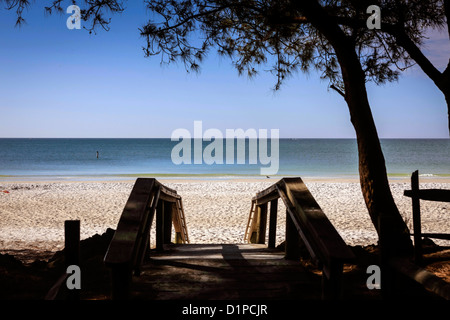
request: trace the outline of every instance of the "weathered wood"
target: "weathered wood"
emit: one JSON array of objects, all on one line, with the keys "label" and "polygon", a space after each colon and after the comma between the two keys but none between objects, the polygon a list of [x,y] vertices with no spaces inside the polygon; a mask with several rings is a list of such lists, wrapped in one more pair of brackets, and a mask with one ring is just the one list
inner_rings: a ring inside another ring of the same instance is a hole
[{"label": "weathered wood", "polygon": [[[310,235],[306,234],[307,230],[301,228],[301,226],[295,218],[295,208],[287,197],[283,189],[280,187],[278,189],[280,196],[284,203],[286,208],[286,224],[290,223],[292,227],[294,227],[300,238],[294,241],[291,241],[290,248],[290,252],[294,251],[292,242],[296,244],[295,248],[296,252],[300,250],[300,245],[304,245],[308,251],[313,261],[316,263],[319,261],[316,251],[319,249],[315,247]],[[294,257],[298,256],[298,253],[290,255]],[[294,228],[291,228],[288,230],[294,232]],[[287,253],[287,258],[289,255]]]},{"label": "weathered wood", "polygon": [[260,208],[257,204],[256,206],[256,200],[253,209],[253,213],[254,214],[250,213],[252,215],[250,228],[249,229],[249,235],[248,235],[250,244],[251,243],[257,243],[258,239],[258,231],[260,212]]},{"label": "weathered wood", "polygon": [[183,243],[182,226],[181,217],[179,213],[180,209],[179,201],[177,200],[174,205],[173,215],[172,219],[175,232],[175,244],[179,244]]},{"label": "weathered wood", "polygon": [[450,234],[440,233],[429,233],[423,234],[421,230],[421,217],[420,200],[434,201],[439,202],[450,202],[450,190],[442,189],[419,189],[419,171],[417,170],[411,174],[411,190],[405,190],[404,195],[411,198],[412,202],[413,227],[414,249],[414,258],[416,263],[420,264],[423,262],[422,241],[422,237],[426,237],[442,239],[450,239]]},{"label": "weathered wood", "polygon": [[276,184],[274,184],[266,189],[259,192],[251,199],[258,205],[260,205],[268,202],[279,197]]},{"label": "weathered wood", "polygon": [[301,179],[302,178],[284,178],[282,181],[288,198],[295,208],[293,220],[297,221],[301,228],[307,230],[308,237],[312,238],[314,244],[317,248],[316,253],[325,264],[338,261],[344,262],[354,260],[354,255],[323,212]]},{"label": "weathered wood", "polygon": [[261,198],[255,199],[255,203],[258,205],[262,205],[266,204],[271,201],[279,198],[279,195],[275,192],[274,192],[267,195],[263,198]]},{"label": "weathered wood", "polygon": [[412,207],[413,222],[414,234],[414,254],[416,263],[422,263],[422,247],[421,224],[421,220],[419,190],[418,171],[416,171],[411,175]]},{"label": "weathered wood", "polygon": [[260,244],[265,244],[266,233],[267,219],[267,211],[268,207],[267,203],[266,203],[259,206],[259,215],[258,228],[257,243]]},{"label": "weathered wood", "polygon": [[189,243],[189,237],[187,233],[187,229],[185,225],[185,221],[184,213],[183,204],[180,197],[174,204],[173,211],[172,210],[173,215],[172,220],[173,218],[173,224],[175,231],[175,243]]},{"label": "weathered wood", "polygon": [[159,201],[157,205],[156,220],[156,250],[159,251],[163,251],[164,249],[164,232],[165,206],[165,202],[163,201]]},{"label": "weathered wood", "polygon": [[252,300],[259,299],[263,300],[280,299],[321,299],[321,283],[320,276],[307,271],[301,263],[284,259],[283,251],[268,249],[265,245],[251,244],[191,244],[189,245],[170,245],[165,252],[152,254],[152,260],[145,266],[141,276],[133,282],[133,298],[138,299],[171,300],[187,299],[192,300],[200,299],[211,300],[240,300],[247,299]]},{"label": "weathered wood", "polygon": [[278,203],[278,199],[273,199],[275,200],[270,201],[270,209],[269,228],[268,247],[271,248],[275,248],[276,244],[276,235],[277,217]]},{"label": "weathered wood", "polygon": [[128,297],[129,283],[131,280],[131,273],[133,268],[138,272],[138,264],[143,260],[139,255],[148,240],[148,235],[142,233],[146,228],[145,221],[151,222],[152,218],[148,218],[150,202],[154,199],[154,193],[155,179],[137,179],[123,211],[113,238],[111,241],[104,259],[105,265],[112,269],[112,295],[114,299],[124,299]]},{"label": "weathered wood", "polygon": [[[135,269],[135,275],[140,275],[140,266],[149,251],[149,235],[155,212],[158,216],[156,229],[157,237],[156,245],[159,250],[163,249],[165,243],[170,243],[171,239],[171,227],[174,220],[174,211],[180,228],[182,241],[189,241],[187,229],[181,203],[181,197],[173,190],[163,185],[152,178],[138,178],[135,183],[121,216],[115,233],[104,258],[105,265],[112,269],[112,285],[113,297],[118,299],[128,297],[132,270]],[[180,203],[181,210],[174,210],[175,203],[178,207],[178,203]]]},{"label": "weathered wood", "polygon": [[172,224],[174,212],[174,206],[175,202],[172,202],[164,201],[164,207],[165,205],[164,212],[164,244],[168,244],[171,243],[172,229]]},{"label": "weathered wood", "polygon": [[145,216],[142,222],[144,226],[142,233],[142,239],[141,244],[138,245],[137,259],[141,259],[134,264],[134,271],[137,276],[140,272],[140,266],[144,261],[144,259],[148,259],[150,250],[151,249],[150,242],[150,231],[155,214],[156,210],[157,202],[158,204],[161,189],[155,184],[156,191],[153,193],[152,198],[150,202],[148,212]]},{"label": "weathered wood", "polygon": [[[436,239],[450,240],[450,234],[446,233],[421,233],[421,236],[424,237]],[[414,235],[413,233],[412,235]]]},{"label": "weathered wood", "polygon": [[419,199],[423,200],[439,202],[450,202],[450,190],[442,189],[418,189],[416,196],[413,191],[414,190],[405,190],[404,192],[404,196],[411,197],[417,196]]},{"label": "weathered wood", "polygon": [[252,200],[251,205],[251,207],[247,223],[244,236],[244,242],[252,243],[253,230],[252,229],[254,226],[255,213],[256,209],[255,207],[256,205],[256,201]]},{"label": "weathered wood", "polygon": [[160,193],[160,198],[164,201],[174,203],[179,199],[181,198],[176,192],[160,184],[161,194]]},{"label": "weathered wood", "polygon": [[175,243],[189,243],[189,238],[186,225],[184,211],[181,197],[174,203],[173,216],[173,223],[175,231]]},{"label": "weathered wood", "polygon": [[[340,294],[341,282],[343,263],[352,261],[355,257],[321,209],[303,182],[300,178],[284,178],[272,186],[260,192],[252,199],[259,207],[271,201],[271,208],[273,208],[278,204],[274,200],[281,197],[286,207],[286,226],[285,255],[287,259],[298,259],[300,256],[300,249],[304,245],[316,263],[320,263],[323,267],[323,297],[327,299],[330,298],[338,298]],[[271,216],[269,232],[269,246],[274,247],[275,235],[270,233],[276,228],[271,224],[276,225],[276,214],[273,221]]]},{"label": "weathered wood", "polygon": [[299,235],[298,231],[290,214],[287,211],[286,216],[286,220],[285,243],[285,258],[289,260],[298,260],[300,257]]},{"label": "weathered wood", "polygon": [[138,239],[141,235],[140,233],[143,227],[142,224],[146,214],[146,210],[153,195],[154,179],[144,179],[141,178],[137,179],[123,211],[116,230],[105,257],[105,263],[110,266],[115,265],[124,264],[130,267],[134,262],[139,243],[138,244]]}]

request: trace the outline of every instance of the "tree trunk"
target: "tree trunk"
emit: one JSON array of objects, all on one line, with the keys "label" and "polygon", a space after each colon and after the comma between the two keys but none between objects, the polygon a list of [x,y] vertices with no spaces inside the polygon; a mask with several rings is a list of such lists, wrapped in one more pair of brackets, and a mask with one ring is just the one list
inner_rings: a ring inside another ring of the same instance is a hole
[{"label": "tree trunk", "polygon": [[[445,92],[444,93],[445,99],[447,104],[448,118],[448,123],[449,135],[450,133],[450,89],[449,89]],[[450,88],[450,83],[449,86]]]},{"label": "tree trunk", "polygon": [[360,180],[363,196],[373,224],[379,235],[385,237],[383,242],[389,244],[388,252],[393,255],[403,255],[412,253],[412,245],[408,229],[400,214],[392,196],[388,182],[385,161],[368,100],[365,82],[365,76],[353,44],[340,28],[338,24],[331,18],[315,0],[305,0],[297,3],[305,15],[315,28],[325,36],[333,47],[337,56],[341,69],[345,87],[345,97],[357,138],[358,147]]},{"label": "tree trunk", "polygon": [[[372,221],[378,233],[379,237],[386,236],[389,241],[390,250],[394,254],[401,254],[410,253],[412,248],[409,231],[398,210],[391,193],[387,176],[385,161],[368,100],[366,91],[364,75],[359,61],[353,49],[351,53],[348,49],[343,51],[346,56],[340,59],[340,63],[345,85],[345,97],[351,116],[351,121],[356,132],[358,145],[360,181],[363,195]],[[381,219],[389,225],[382,225]]]},{"label": "tree trunk", "polygon": [[[443,92],[447,105],[448,117],[448,121],[449,135],[450,133],[450,60],[449,58],[449,62],[446,68],[442,74],[441,84],[437,87]],[[450,18],[449,15],[448,18]],[[450,29],[449,32],[450,34]]]}]

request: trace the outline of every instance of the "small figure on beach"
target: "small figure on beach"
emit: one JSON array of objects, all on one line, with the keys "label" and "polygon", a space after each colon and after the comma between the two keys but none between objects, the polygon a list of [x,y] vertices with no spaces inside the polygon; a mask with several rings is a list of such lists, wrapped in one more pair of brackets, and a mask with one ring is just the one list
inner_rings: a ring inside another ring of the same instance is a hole
[{"label": "small figure on beach", "polygon": [[96,154],[97,160],[99,157],[99,152],[97,150]]}]

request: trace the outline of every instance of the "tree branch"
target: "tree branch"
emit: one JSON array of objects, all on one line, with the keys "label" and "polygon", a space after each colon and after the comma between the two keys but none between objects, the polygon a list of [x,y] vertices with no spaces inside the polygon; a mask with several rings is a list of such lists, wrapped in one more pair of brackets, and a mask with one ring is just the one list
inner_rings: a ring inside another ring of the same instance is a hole
[{"label": "tree branch", "polygon": [[338,93],[345,99],[345,93],[334,85],[333,83],[330,87],[330,88],[334,90]]}]

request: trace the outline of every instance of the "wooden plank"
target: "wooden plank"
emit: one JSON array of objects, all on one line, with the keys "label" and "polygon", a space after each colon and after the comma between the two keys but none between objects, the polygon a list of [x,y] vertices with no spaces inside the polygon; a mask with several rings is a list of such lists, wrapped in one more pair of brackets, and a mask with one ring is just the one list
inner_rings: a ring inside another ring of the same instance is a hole
[{"label": "wooden plank", "polygon": [[267,219],[267,214],[268,204],[266,203],[259,206],[260,210],[259,213],[259,217],[258,236],[257,243],[260,244],[265,244],[266,233]]},{"label": "wooden plank", "polygon": [[416,171],[411,175],[412,207],[413,222],[414,238],[414,254],[416,263],[422,263],[422,248],[421,225],[421,214],[420,209],[419,188],[418,171]]},{"label": "wooden plank", "polygon": [[164,231],[164,244],[166,244],[171,243],[172,229],[173,214],[174,210],[173,208],[175,203],[164,201],[165,208],[164,209],[164,227],[163,225]]},{"label": "wooden plank", "polygon": [[270,203],[270,209],[269,228],[268,247],[271,248],[275,248],[276,242],[276,236],[277,216],[278,202],[278,198],[273,200]]},{"label": "wooden plank", "polygon": [[277,192],[273,192],[273,193],[267,195],[261,198],[259,198],[255,199],[255,203],[258,205],[262,205],[266,204],[271,201],[279,198],[279,194]]},{"label": "wooden plank", "polygon": [[139,266],[143,263],[144,259],[147,259],[149,254],[150,248],[150,231],[154,218],[156,210],[157,203],[159,202],[160,191],[159,187],[155,186],[156,190],[154,188],[154,193],[152,197],[151,202],[149,205],[149,210],[146,216],[145,220],[142,221],[143,225],[142,236],[141,234],[142,240],[138,246],[137,259],[141,260],[136,261],[135,270],[135,274],[139,274],[140,271]]},{"label": "wooden plank", "polygon": [[[286,214],[286,218],[285,241],[285,255],[286,259],[291,260],[298,260],[300,257],[300,236],[298,231],[291,216],[288,211]],[[315,256],[314,250],[311,250],[310,252],[312,256]]]},{"label": "wooden plank", "polygon": [[139,236],[142,229],[141,222],[145,218],[146,210],[152,197],[155,180],[152,178],[138,178],[136,181],[128,200],[123,211],[116,230],[104,259],[106,265],[123,264],[131,264],[133,261],[133,256],[136,252],[136,241]]},{"label": "wooden plank", "polygon": [[[424,237],[436,239],[450,240],[450,234],[446,233],[421,233],[421,236]],[[413,235],[414,237],[414,234],[410,234]]]},{"label": "wooden plank", "polygon": [[156,250],[159,251],[163,251],[164,249],[164,224],[165,212],[164,214],[165,208],[164,201],[159,200],[157,205],[156,220]]},{"label": "wooden plank", "polygon": [[251,234],[252,230],[251,229],[252,225],[252,221],[254,217],[255,200],[252,200],[251,205],[251,207],[248,219],[247,224],[245,231],[244,238],[244,242],[250,242],[251,238]]},{"label": "wooden plank", "polygon": [[175,232],[175,243],[179,244],[183,243],[182,225],[181,218],[181,210],[179,201],[177,200],[174,206],[173,214],[172,219]]},{"label": "wooden plank", "polygon": [[[287,197],[285,192],[280,185],[278,191],[280,196],[284,203],[286,208],[286,224],[289,223],[293,226],[300,237],[303,243],[306,247],[314,263],[317,263],[319,259],[317,253],[319,249],[314,243],[313,240],[306,229],[302,228],[301,224],[297,218],[296,220],[295,208]],[[287,249],[290,250],[292,249]],[[289,255],[291,254],[286,254]]]},{"label": "wooden plank", "polygon": [[253,199],[257,200],[255,199],[261,198],[269,194],[276,192],[277,190],[276,186],[281,180],[280,181],[261,191],[256,193],[256,194],[253,198]]},{"label": "wooden plank", "polygon": [[140,277],[134,279],[133,286],[133,296],[137,299],[202,299],[212,300],[233,299],[237,300],[248,299],[320,299],[320,289],[321,283],[320,276],[309,272],[298,262],[291,261],[284,259],[283,253],[277,250],[269,249],[263,245],[242,245],[197,244],[193,245],[169,245],[164,253],[155,253]]},{"label": "wooden plank", "polygon": [[255,205],[253,208],[253,215],[251,221],[251,223],[248,236],[249,238],[249,242],[252,243],[256,243],[258,239],[258,233],[259,217],[260,207],[256,205],[256,202]]},{"label": "wooden plank", "polygon": [[[441,202],[450,202],[450,190],[444,189],[420,189],[417,193],[418,198],[422,200]],[[414,191],[412,190],[405,190],[404,192],[404,196],[411,197],[411,199],[414,195],[413,196]]]},{"label": "wooden plank", "polygon": [[182,236],[183,241],[185,244],[190,243],[188,232],[188,230],[186,220],[182,199],[181,196],[177,203],[179,203],[179,207],[180,207],[179,213],[181,224]]},{"label": "wooden plank", "polygon": [[261,205],[273,200],[279,198],[279,195],[277,189],[277,184],[275,184],[262,191],[257,193],[252,199],[257,205]]},{"label": "wooden plank", "polygon": [[344,262],[354,259],[354,255],[326,216],[306,186],[300,178],[284,178],[282,181],[288,198],[295,208],[295,218],[302,227],[306,229],[310,236],[313,238],[314,244],[318,246],[319,252],[316,252],[324,263],[331,263],[332,260]]},{"label": "wooden plank", "polygon": [[166,186],[162,184],[158,181],[156,179],[156,183],[161,187],[161,191],[166,194],[170,196],[178,199],[181,198],[177,193],[177,191]]}]

